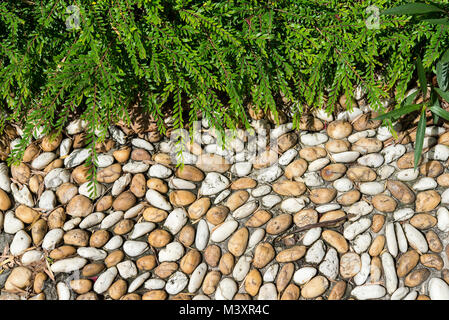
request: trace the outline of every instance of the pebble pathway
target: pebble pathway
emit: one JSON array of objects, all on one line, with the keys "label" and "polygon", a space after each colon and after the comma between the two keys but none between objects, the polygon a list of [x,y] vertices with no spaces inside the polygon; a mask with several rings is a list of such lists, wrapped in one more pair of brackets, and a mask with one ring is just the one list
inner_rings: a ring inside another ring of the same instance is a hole
[{"label": "pebble pathway", "polygon": [[63,134],[53,140],[37,133],[35,142],[26,149],[23,162],[15,167],[0,163],[0,201],[1,299],[72,300],[98,299],[147,300],[157,299],[230,300],[252,299],[256,300],[353,299],[430,300],[449,299],[449,210],[449,132],[445,127],[427,126],[423,153],[417,171],[413,169],[414,132],[397,143],[388,129],[372,119],[376,113],[361,107],[332,117],[320,110],[298,130],[292,130],[292,124],[287,122],[277,126],[253,114],[252,126],[256,134],[248,137],[241,129],[224,151],[217,143],[217,136],[204,120],[201,133],[183,154],[185,164],[182,170],[173,164],[174,142],[149,135],[128,135],[118,126],[109,128],[109,137],[98,148],[97,193],[90,197],[86,169],[83,165],[89,155],[84,143],[86,123],[79,120],[72,121]]}]

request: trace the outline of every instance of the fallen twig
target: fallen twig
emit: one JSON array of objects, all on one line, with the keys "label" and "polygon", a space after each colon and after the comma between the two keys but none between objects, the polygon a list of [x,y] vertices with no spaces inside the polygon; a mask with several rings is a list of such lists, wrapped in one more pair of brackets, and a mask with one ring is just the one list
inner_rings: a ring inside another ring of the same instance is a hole
[{"label": "fallen twig", "polygon": [[[296,233],[311,229],[318,227],[322,227],[331,225],[344,220],[349,219],[356,216],[355,214],[350,214],[333,220],[325,221],[317,223],[307,225],[299,228],[284,235],[280,235],[275,238],[274,241],[280,241],[291,235],[295,234]],[[279,239],[277,238],[282,237]]]}]

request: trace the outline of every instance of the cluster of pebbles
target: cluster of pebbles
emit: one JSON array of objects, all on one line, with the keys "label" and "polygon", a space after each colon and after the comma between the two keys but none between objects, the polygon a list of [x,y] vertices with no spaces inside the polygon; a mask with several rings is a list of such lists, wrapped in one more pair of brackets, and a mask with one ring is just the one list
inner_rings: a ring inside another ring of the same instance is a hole
[{"label": "cluster of pebbles", "polygon": [[55,137],[36,135],[36,140],[27,148],[22,162],[15,167],[0,163],[0,221],[2,248],[0,283],[2,299],[112,299],[116,300],[185,299],[201,300],[208,299],[302,300],[307,299],[401,299],[408,300],[449,299],[448,239],[449,223],[449,133],[445,127],[430,126],[426,130],[423,153],[417,171],[413,167],[414,131],[396,141],[389,130],[373,119],[376,114],[365,106],[338,114],[335,119],[321,110],[301,123],[300,130],[292,130],[292,124],[281,118],[282,124],[274,127],[260,112],[251,112],[253,131],[251,135],[238,131],[224,150],[217,142],[217,135],[204,120],[202,129],[183,153],[184,168],[177,167],[174,141],[130,136],[118,127],[110,127],[107,140],[98,146],[98,182],[95,193],[89,188],[88,169],[83,165],[90,153],[82,139],[87,124],[77,119],[69,124],[63,135]]}]

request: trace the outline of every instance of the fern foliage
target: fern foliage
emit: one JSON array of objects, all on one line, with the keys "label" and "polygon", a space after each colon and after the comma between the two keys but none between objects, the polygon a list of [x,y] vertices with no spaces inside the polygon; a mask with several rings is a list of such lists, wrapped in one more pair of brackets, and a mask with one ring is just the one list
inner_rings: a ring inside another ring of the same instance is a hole
[{"label": "fern foliage", "polygon": [[232,0],[211,1],[185,0],[105,0],[101,1],[73,0],[17,0],[0,2],[0,126],[13,121],[23,126],[22,140],[12,151],[10,162],[20,160],[25,148],[36,133],[61,132],[72,117],[77,115],[88,122],[87,139],[91,155],[87,162],[95,176],[96,144],[105,138],[108,127],[119,120],[129,121],[129,107],[137,103],[141,109],[156,120],[160,131],[165,133],[165,116],[172,115],[175,129],[187,127],[201,114],[219,131],[249,125],[246,107],[250,101],[257,109],[269,110],[276,116],[279,96],[292,102],[290,111],[297,125],[302,110],[325,106],[329,112],[336,106],[340,95],[345,94],[349,102],[355,86],[361,86],[366,93],[368,102],[378,109],[393,89],[401,101],[415,74],[414,58],[418,50],[426,68],[434,64],[448,45],[447,26],[410,22],[411,16],[381,16],[378,28],[367,28],[367,20],[372,19],[368,6],[382,10],[407,1],[379,0],[344,1],[334,0],[282,0],[278,1]]}]

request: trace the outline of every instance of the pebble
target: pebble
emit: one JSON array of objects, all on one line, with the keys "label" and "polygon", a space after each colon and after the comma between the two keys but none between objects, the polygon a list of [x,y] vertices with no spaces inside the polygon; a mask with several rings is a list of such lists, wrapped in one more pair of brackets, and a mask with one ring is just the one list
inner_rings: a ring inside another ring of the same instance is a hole
[{"label": "pebble", "polygon": [[101,294],[107,291],[113,282],[115,277],[117,276],[118,271],[116,267],[115,266],[108,269],[100,275],[97,279],[94,284],[93,289],[96,293]]},{"label": "pebble", "polygon": [[380,285],[376,284],[366,284],[364,285],[355,287],[351,292],[351,295],[355,297],[358,300],[363,300],[378,299],[384,297],[386,293],[386,291],[384,287]]}]

